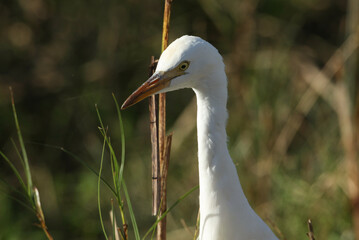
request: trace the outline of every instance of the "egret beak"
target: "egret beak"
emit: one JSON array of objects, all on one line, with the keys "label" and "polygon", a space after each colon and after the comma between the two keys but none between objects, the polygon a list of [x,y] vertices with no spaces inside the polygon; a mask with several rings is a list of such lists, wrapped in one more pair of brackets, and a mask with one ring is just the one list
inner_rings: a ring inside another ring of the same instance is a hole
[{"label": "egret beak", "polygon": [[145,82],[135,91],[128,97],[121,107],[122,110],[127,108],[133,105],[147,97],[157,93],[161,90],[170,85],[170,80],[176,77],[185,74],[182,72],[180,72],[176,69],[172,69],[172,70],[164,72],[162,71],[156,72]]},{"label": "egret beak", "polygon": [[165,78],[164,72],[159,72],[155,73],[146,81],[135,91],[128,97],[121,107],[122,110],[128,107],[133,105],[147,97],[155,93],[169,85],[169,80],[171,79]]}]

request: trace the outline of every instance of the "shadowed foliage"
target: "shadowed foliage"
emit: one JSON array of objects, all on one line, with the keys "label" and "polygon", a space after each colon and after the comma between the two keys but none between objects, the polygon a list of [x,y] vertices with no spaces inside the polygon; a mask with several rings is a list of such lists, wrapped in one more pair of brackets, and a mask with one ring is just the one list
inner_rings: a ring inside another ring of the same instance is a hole
[{"label": "shadowed foliage", "polygon": [[[286,239],[306,239],[308,217],[313,221],[316,239],[354,239],[352,191],[348,185],[348,163],[358,146],[350,147],[351,140],[346,141],[345,132],[348,120],[342,110],[356,111],[357,47],[348,47],[349,66],[343,63],[341,57],[331,65],[325,65],[355,29],[350,31],[351,21],[358,22],[358,11],[350,1],[306,0],[275,0],[207,1],[173,0],[171,17],[170,42],[185,34],[197,35],[212,43],[223,55],[229,82],[229,99],[228,144],[231,155],[236,164],[243,188],[252,206],[261,217],[276,225]],[[33,184],[38,188],[47,225],[54,239],[103,239],[97,204],[97,185],[98,177],[65,152],[46,145],[60,146],[76,155],[92,168],[98,170],[100,166],[103,141],[94,104],[97,104],[108,127],[107,133],[116,152],[121,153],[121,132],[112,96],[113,91],[120,103],[147,78],[147,69],[151,55],[159,56],[161,45],[163,1],[133,0],[116,1],[4,0],[0,2],[0,141],[0,150],[19,168],[21,163],[11,141],[16,135],[8,86],[13,88],[17,113],[30,162]],[[151,227],[155,220],[151,215],[151,151],[147,100],[122,112],[126,141],[126,164],[123,172],[141,237]],[[170,205],[198,183],[197,154],[194,95],[189,89],[167,94],[167,129],[174,132],[168,178],[168,201]],[[17,195],[12,188],[21,189],[21,185],[3,159],[0,163],[0,196],[0,239],[43,239],[43,232],[34,226],[37,220],[33,213],[6,195]],[[196,190],[167,216],[168,239],[192,239],[197,218],[198,196]],[[108,213],[111,209],[111,190],[101,187],[101,202],[103,223],[110,234],[111,219]],[[111,183],[110,156],[106,153],[103,160],[102,177]],[[341,95],[340,88],[344,78],[349,91]],[[314,84],[322,81],[326,87],[331,83],[334,90]],[[356,120],[353,113],[352,122],[356,137]],[[129,238],[134,239],[132,226],[129,225]],[[317,76],[324,66],[324,80]],[[350,92],[349,105],[344,101]]]}]

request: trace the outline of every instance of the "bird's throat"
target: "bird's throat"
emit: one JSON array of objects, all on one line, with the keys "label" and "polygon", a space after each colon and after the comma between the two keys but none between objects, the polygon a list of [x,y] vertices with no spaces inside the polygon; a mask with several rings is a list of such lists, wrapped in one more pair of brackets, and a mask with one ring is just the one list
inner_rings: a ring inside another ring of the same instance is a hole
[{"label": "bird's throat", "polygon": [[239,180],[236,168],[228,152],[226,128],[227,114],[226,106],[227,98],[227,92],[226,79],[222,77],[224,84],[206,84],[207,87],[194,89],[197,99],[197,123],[198,145],[199,178],[200,188],[200,240],[241,239],[277,239],[265,223],[256,214],[250,206],[245,196]]},{"label": "bird's throat", "polygon": [[211,234],[211,236],[218,236],[222,234],[220,226],[222,226],[230,221],[230,213],[226,211],[230,209],[230,204],[236,204],[240,202],[242,197],[246,203],[245,194],[233,194],[233,192],[242,192],[235,167],[228,153],[226,128],[227,114],[226,104],[227,100],[227,87],[225,83],[224,86],[220,86],[210,89],[194,89],[197,99],[197,124],[198,146],[199,177],[200,187],[200,231],[201,235],[200,239],[218,239],[216,238],[209,238],[201,234]]},{"label": "bird's throat", "polygon": [[198,144],[199,164],[203,167],[207,167],[211,168],[215,167],[219,164],[216,157],[217,153],[221,153],[225,152],[228,153],[227,146],[227,138],[226,129],[227,113],[226,106],[227,96],[225,99],[217,97],[216,91],[210,94],[207,92],[203,92],[195,89],[197,100],[197,128]]}]

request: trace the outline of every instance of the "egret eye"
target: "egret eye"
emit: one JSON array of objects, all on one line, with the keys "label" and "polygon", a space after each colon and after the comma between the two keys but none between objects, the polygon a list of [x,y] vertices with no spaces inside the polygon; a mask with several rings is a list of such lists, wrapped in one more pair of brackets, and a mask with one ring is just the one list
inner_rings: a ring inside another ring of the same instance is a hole
[{"label": "egret eye", "polygon": [[187,61],[182,61],[184,62],[180,63],[179,68],[178,66],[179,70],[184,71],[189,67],[189,62]]}]

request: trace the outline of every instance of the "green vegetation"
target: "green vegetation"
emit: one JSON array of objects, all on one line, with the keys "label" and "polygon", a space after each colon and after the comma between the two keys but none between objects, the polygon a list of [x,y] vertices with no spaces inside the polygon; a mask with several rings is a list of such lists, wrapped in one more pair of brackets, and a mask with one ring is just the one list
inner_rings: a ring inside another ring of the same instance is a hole
[{"label": "green vegetation", "polygon": [[[117,103],[110,95],[113,91],[120,103],[147,78],[147,68],[152,54],[158,56],[161,46],[162,18],[163,1],[30,1],[21,0],[0,2],[0,30],[3,36],[0,40],[0,191],[0,239],[45,239],[42,229],[34,226],[38,221],[34,185],[41,196],[41,208],[50,234],[56,239],[104,239],[105,230],[109,239],[114,237],[114,225],[126,223],[130,240],[151,235],[155,218],[151,216],[151,169],[148,109],[146,101],[122,112],[123,125]],[[355,4],[348,8],[351,1],[299,0],[282,1],[276,0],[206,1],[174,0],[171,17],[170,42],[181,35],[190,34],[201,36],[218,48],[224,58],[229,81],[229,100],[228,145],[246,195],[258,214],[278,228],[287,239],[306,239],[306,220],[311,217],[317,239],[355,239],[352,218],[351,191],[348,187],[348,160],[358,147],[350,144],[357,135],[357,106],[356,61],[358,40],[348,41],[354,35],[350,22],[357,18]],[[168,228],[168,239],[192,239],[197,218],[198,194],[193,187],[198,185],[197,152],[193,94],[189,89],[167,94],[167,108],[168,130],[174,132],[169,172],[168,201],[169,207],[187,194],[190,188],[194,191],[167,214]],[[18,120],[14,123],[8,86],[13,88]],[[124,147],[124,135],[126,139],[126,153]]]}]

